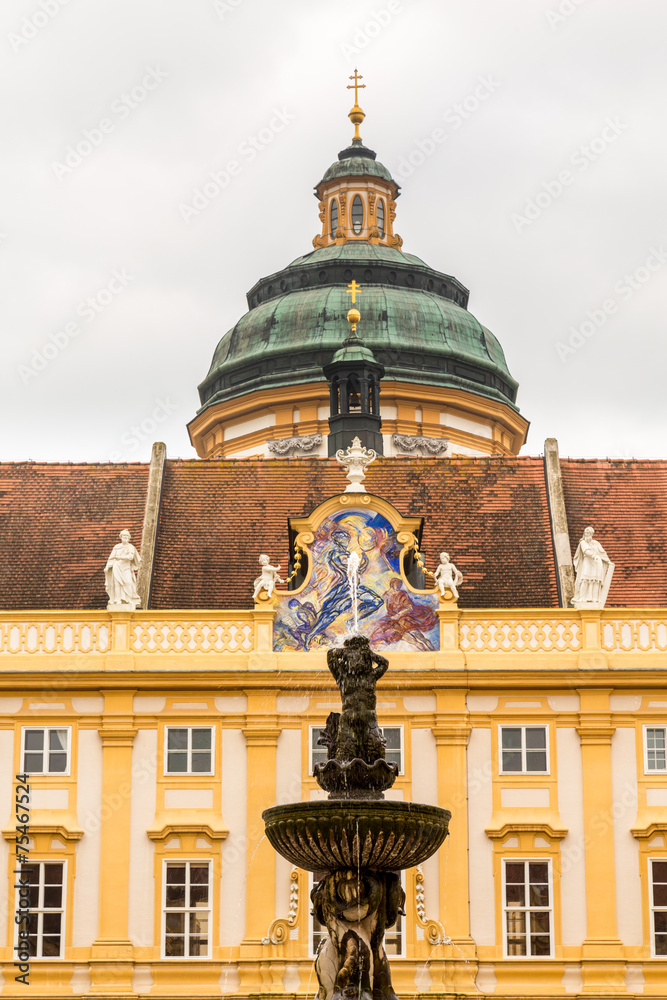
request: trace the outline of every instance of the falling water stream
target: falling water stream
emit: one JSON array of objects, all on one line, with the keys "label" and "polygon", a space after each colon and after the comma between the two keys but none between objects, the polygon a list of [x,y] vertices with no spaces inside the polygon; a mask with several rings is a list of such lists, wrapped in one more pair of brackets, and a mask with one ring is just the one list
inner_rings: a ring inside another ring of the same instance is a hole
[{"label": "falling water stream", "polygon": [[358,606],[358,583],[360,559],[359,553],[355,550],[348,555],[347,564],[347,576],[350,592],[351,601],[353,613],[353,629],[349,633],[354,635],[358,634],[359,627]]}]

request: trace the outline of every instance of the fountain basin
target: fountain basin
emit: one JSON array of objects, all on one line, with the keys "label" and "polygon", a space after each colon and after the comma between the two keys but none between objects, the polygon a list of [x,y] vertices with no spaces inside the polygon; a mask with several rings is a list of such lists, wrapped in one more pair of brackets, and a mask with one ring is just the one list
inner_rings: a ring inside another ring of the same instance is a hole
[{"label": "fountain basin", "polygon": [[421,864],[434,854],[446,839],[451,812],[439,807],[396,800],[318,800],[275,806],[263,811],[267,838],[276,851],[298,868],[319,873],[331,872],[346,868],[393,872]]},{"label": "fountain basin", "polygon": [[392,786],[398,773],[398,765],[389,763],[383,759],[378,759],[371,765],[359,758],[355,758],[350,761],[341,762],[335,759],[330,759],[324,764],[315,764],[314,775],[320,787],[329,792],[329,797],[336,799],[383,799],[383,791]]}]

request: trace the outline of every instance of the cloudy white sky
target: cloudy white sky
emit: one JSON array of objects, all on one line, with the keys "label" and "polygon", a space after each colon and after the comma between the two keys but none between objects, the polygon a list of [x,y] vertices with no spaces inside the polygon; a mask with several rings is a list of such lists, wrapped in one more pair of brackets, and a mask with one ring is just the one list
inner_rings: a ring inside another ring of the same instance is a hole
[{"label": "cloudy white sky", "polygon": [[[245,293],[257,280],[308,251],[319,224],[312,188],[349,138],[347,77],[357,63],[367,85],[362,101],[367,117],[361,134],[404,186],[395,221],[406,249],[470,287],[470,310],[497,334],[520,386],[518,404],[531,423],[525,454],[541,454],[545,437],[556,436],[565,456],[664,457],[667,264],[665,196],[665,121],[667,6],[649,0],[303,0],[4,0],[0,14],[2,113],[0,252],[2,283],[2,367],[0,460],[146,460],[152,439],[166,440],[169,456],[195,457],[184,426],[198,408],[197,385],[205,375],[216,343],[246,309]],[[232,159],[242,164],[225,189],[186,222],[182,206]],[[250,137],[262,135],[254,156],[248,153]]]}]

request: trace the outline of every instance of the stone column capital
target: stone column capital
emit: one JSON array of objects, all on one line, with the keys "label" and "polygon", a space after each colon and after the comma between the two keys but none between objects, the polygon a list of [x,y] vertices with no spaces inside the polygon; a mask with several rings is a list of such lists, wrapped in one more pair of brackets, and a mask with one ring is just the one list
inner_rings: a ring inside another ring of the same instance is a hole
[{"label": "stone column capital", "polygon": [[461,705],[462,710],[456,711],[436,711],[432,730],[438,746],[449,745],[467,745],[469,741],[471,726],[469,719],[469,712]]},{"label": "stone column capital", "polygon": [[248,746],[277,746],[278,739],[281,733],[281,729],[271,725],[267,720],[252,720],[248,719],[242,730],[244,734]]}]

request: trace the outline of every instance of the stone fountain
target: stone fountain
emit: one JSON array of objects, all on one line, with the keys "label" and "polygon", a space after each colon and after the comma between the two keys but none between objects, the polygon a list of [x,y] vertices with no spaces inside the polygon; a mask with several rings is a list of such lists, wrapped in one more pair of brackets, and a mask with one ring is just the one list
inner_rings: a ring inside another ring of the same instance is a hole
[{"label": "stone fountain", "polygon": [[316,958],[320,1000],[340,1000],[344,997],[360,1000],[396,1000],[383,943],[385,928],[393,926],[406,903],[398,872],[422,863],[437,851],[447,836],[450,811],[438,807],[383,798],[396,779],[398,765],[386,763],[384,742],[376,716],[376,685],[388,668],[388,660],[374,652],[365,637],[355,635],[345,639],[343,647],[329,650],[326,661],[341,693],[342,713],[331,713],[319,742],[328,748],[328,761],[315,767],[315,776],[320,786],[329,793],[328,799],[269,807],[263,814],[267,837],[276,851],[297,867],[320,874],[320,880],[312,890],[313,913],[329,932]]}]

